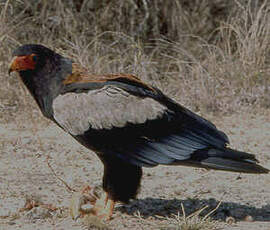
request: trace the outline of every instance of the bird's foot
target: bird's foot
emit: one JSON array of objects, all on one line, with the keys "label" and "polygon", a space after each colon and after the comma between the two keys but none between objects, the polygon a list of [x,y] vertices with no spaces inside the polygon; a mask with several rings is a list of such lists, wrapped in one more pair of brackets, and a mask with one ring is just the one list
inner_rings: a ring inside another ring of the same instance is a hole
[{"label": "bird's foot", "polygon": [[84,216],[85,214],[90,213],[92,208],[93,208],[96,201],[98,199],[93,192],[93,188],[89,187],[91,186],[87,186],[83,188],[81,192],[74,192],[71,199],[70,206],[70,214],[72,218],[72,219],[76,220],[79,218]]},{"label": "bird's foot", "polygon": [[86,186],[81,192],[77,192],[73,194],[71,201],[70,208],[70,213],[73,219],[76,220],[87,215],[90,216],[94,216],[101,220],[110,220],[113,212],[115,202],[112,200],[108,198],[108,193],[103,191],[102,190],[102,195],[101,193],[96,191],[96,188],[91,188],[90,186]]},{"label": "bird's foot", "polygon": [[112,216],[115,203],[114,201],[108,198],[108,193],[106,192],[104,193],[103,193],[101,197],[96,202],[92,210],[94,215],[95,215],[99,218],[103,220],[110,220]]}]

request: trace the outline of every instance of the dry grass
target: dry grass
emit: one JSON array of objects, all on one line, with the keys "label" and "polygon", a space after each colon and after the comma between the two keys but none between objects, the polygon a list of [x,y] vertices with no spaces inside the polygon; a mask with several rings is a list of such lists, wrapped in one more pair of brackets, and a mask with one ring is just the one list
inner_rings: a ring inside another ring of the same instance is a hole
[{"label": "dry grass", "polygon": [[204,113],[213,112],[231,113],[236,112],[243,107],[263,107],[270,108],[269,79],[270,9],[270,5],[268,1],[258,3],[232,0],[232,1],[195,1],[193,6],[187,1],[172,1],[173,7],[158,1],[153,4],[143,0],[141,4],[131,1],[106,1],[96,4],[83,0],[81,6],[75,1],[29,1],[6,1],[1,4],[0,19],[1,64],[0,77],[2,84],[0,96],[1,102],[0,108],[4,113],[1,118],[5,120],[12,115],[14,111],[25,108],[35,110],[34,104],[28,95],[25,100],[24,91],[14,78],[7,78],[7,66],[13,49],[21,44],[30,43],[40,43],[52,48],[63,54],[72,58],[96,73],[126,72],[138,75],[144,80],[159,87],[182,103],[196,111]]},{"label": "dry grass", "polygon": [[170,229],[173,230],[211,230],[220,229],[219,226],[220,224],[217,222],[210,219],[203,220],[203,219],[197,216],[194,216],[190,218],[186,219],[181,218],[180,216],[176,216],[174,222],[176,222],[176,224],[172,224],[172,226],[168,228],[169,227],[161,228],[160,230]]},{"label": "dry grass", "polygon": [[169,227],[167,226],[163,228],[162,227],[159,229],[163,230],[167,229],[184,230],[211,230],[220,229],[220,223],[211,219],[210,217],[219,207],[221,203],[220,201],[219,203],[216,208],[215,208],[209,212],[203,218],[199,215],[209,206],[204,206],[204,207],[194,212],[187,216],[186,215],[185,210],[183,204],[181,204],[182,211],[182,215],[179,213],[172,218],[169,218],[169,221],[172,222],[171,226]]}]

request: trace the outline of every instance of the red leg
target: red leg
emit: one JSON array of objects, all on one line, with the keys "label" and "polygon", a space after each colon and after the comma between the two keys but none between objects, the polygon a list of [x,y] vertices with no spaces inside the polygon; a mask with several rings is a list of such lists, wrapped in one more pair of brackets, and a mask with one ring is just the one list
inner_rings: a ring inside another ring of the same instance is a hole
[{"label": "red leg", "polygon": [[70,211],[72,218],[76,220],[77,219],[86,215],[93,215],[103,220],[110,220],[113,213],[114,208],[115,204],[115,201],[110,199],[107,192],[103,192],[99,198],[94,194],[93,189],[89,186],[88,186],[83,189],[81,193],[74,193],[71,200]]}]

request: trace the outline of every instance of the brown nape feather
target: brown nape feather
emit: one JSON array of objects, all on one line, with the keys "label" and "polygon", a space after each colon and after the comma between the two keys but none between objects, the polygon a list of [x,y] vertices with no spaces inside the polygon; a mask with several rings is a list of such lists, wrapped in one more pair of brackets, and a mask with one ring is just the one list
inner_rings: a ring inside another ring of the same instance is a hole
[{"label": "brown nape feather", "polygon": [[83,67],[78,64],[72,63],[72,74],[67,77],[63,82],[66,86],[66,84],[70,84],[76,82],[82,82],[84,78],[84,76],[87,76],[88,75],[88,71],[87,69]]},{"label": "brown nape feather", "polygon": [[130,83],[132,83],[136,85],[140,85],[149,90],[154,91],[154,89],[141,81],[139,78],[133,75],[129,74],[125,74],[121,73],[117,74],[113,74],[97,75],[89,73],[89,71],[78,64],[74,63],[72,65],[72,74],[67,77],[62,83],[66,85],[74,83],[86,83],[97,82],[116,81]]}]

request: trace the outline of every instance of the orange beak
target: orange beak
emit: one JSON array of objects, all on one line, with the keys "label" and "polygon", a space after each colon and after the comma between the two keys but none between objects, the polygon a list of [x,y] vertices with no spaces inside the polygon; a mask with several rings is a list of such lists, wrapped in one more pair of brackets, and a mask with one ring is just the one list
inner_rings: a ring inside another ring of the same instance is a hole
[{"label": "orange beak", "polygon": [[35,62],[33,60],[33,55],[28,55],[26,56],[15,56],[12,60],[9,66],[9,71],[8,69],[9,76],[11,72],[16,71],[32,70],[35,69]]},{"label": "orange beak", "polygon": [[18,71],[18,67],[17,60],[16,62],[17,57],[14,57],[11,62],[9,66],[8,74],[10,75],[10,73],[14,71]]}]

